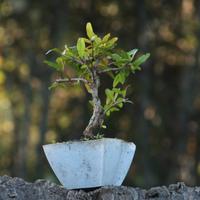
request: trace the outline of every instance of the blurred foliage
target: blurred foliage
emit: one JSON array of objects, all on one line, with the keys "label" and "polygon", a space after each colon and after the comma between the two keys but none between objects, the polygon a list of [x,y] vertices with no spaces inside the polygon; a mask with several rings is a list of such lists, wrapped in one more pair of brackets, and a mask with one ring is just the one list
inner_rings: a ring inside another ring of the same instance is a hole
[{"label": "blurred foliage", "polygon": [[[90,116],[90,108],[87,102],[89,98],[86,92],[80,88],[75,88],[59,89],[52,93],[47,89],[50,84],[57,76],[43,64],[46,51],[54,47],[60,48],[64,43],[73,44],[78,36],[83,35],[85,23],[91,21],[97,33],[101,35],[107,31],[120,38],[120,46],[128,50],[134,47],[151,53],[151,58],[141,71],[134,77],[133,86],[129,88],[128,95],[135,105],[126,105],[121,112],[113,114],[109,121],[109,125],[105,132],[108,137],[116,137],[135,142],[137,146],[136,157],[126,180],[127,184],[147,187],[155,185],[171,183],[180,180],[192,185],[200,185],[200,59],[200,2],[196,0],[180,0],[176,1],[156,0],[149,1],[145,0],[126,0],[122,1],[116,0],[109,1],[99,0],[79,0],[75,1],[69,0],[45,0],[41,1],[35,0],[0,0],[0,139],[0,175],[6,174],[23,177],[28,180],[34,180],[38,178],[45,178],[54,179],[42,151],[41,144],[79,138]],[[101,82],[103,90],[110,84],[109,79],[105,76]]]}]

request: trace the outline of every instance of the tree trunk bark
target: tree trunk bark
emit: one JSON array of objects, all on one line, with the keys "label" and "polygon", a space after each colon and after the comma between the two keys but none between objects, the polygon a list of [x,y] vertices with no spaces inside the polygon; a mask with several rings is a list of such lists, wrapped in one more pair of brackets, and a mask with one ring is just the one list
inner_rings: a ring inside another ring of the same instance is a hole
[{"label": "tree trunk bark", "polygon": [[92,96],[93,102],[93,112],[92,117],[91,117],[88,125],[83,132],[84,136],[94,136],[96,132],[101,126],[103,122],[104,118],[103,109],[102,107],[100,97],[99,99],[98,89],[100,85],[100,80],[95,70],[91,73],[93,73],[93,82],[90,87],[91,89]]}]

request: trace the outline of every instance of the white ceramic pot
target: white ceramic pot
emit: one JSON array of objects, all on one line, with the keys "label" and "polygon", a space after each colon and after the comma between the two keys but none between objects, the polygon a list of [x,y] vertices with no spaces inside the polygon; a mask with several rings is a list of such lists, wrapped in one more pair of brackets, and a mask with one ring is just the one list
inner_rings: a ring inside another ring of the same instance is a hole
[{"label": "white ceramic pot", "polygon": [[61,183],[68,189],[88,188],[95,187],[112,185],[113,186],[120,186],[122,183],[127,173],[132,161],[135,151],[136,147],[134,143],[126,142],[119,139],[104,138],[99,140],[79,141],[72,141],[61,143],[43,145],[44,151],[51,167]]}]

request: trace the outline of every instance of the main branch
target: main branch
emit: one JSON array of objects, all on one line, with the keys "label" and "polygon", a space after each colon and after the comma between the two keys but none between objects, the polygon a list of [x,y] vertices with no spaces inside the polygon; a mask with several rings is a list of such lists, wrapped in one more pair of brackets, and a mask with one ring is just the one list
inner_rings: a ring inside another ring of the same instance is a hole
[{"label": "main branch", "polygon": [[93,113],[91,117],[88,125],[83,132],[84,136],[93,136],[98,129],[100,129],[101,125],[103,124],[104,118],[103,108],[102,107],[100,97],[99,99],[98,89],[100,85],[100,81],[95,69],[92,70],[93,81],[91,85],[90,86],[91,91],[92,95],[93,107]]}]

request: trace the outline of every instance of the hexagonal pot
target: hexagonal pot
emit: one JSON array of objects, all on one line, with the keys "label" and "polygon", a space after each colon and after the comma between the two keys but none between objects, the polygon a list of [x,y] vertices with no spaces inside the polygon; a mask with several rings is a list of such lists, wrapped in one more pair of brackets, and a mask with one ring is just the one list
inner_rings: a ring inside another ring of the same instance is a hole
[{"label": "hexagonal pot", "polygon": [[99,140],[79,141],[72,141],[61,143],[43,145],[43,148],[49,163],[54,172],[61,183],[68,189],[89,188],[103,186],[120,186],[122,183],[127,173],[132,161],[135,151],[136,147],[134,143],[124,141],[119,139],[104,138]]}]

